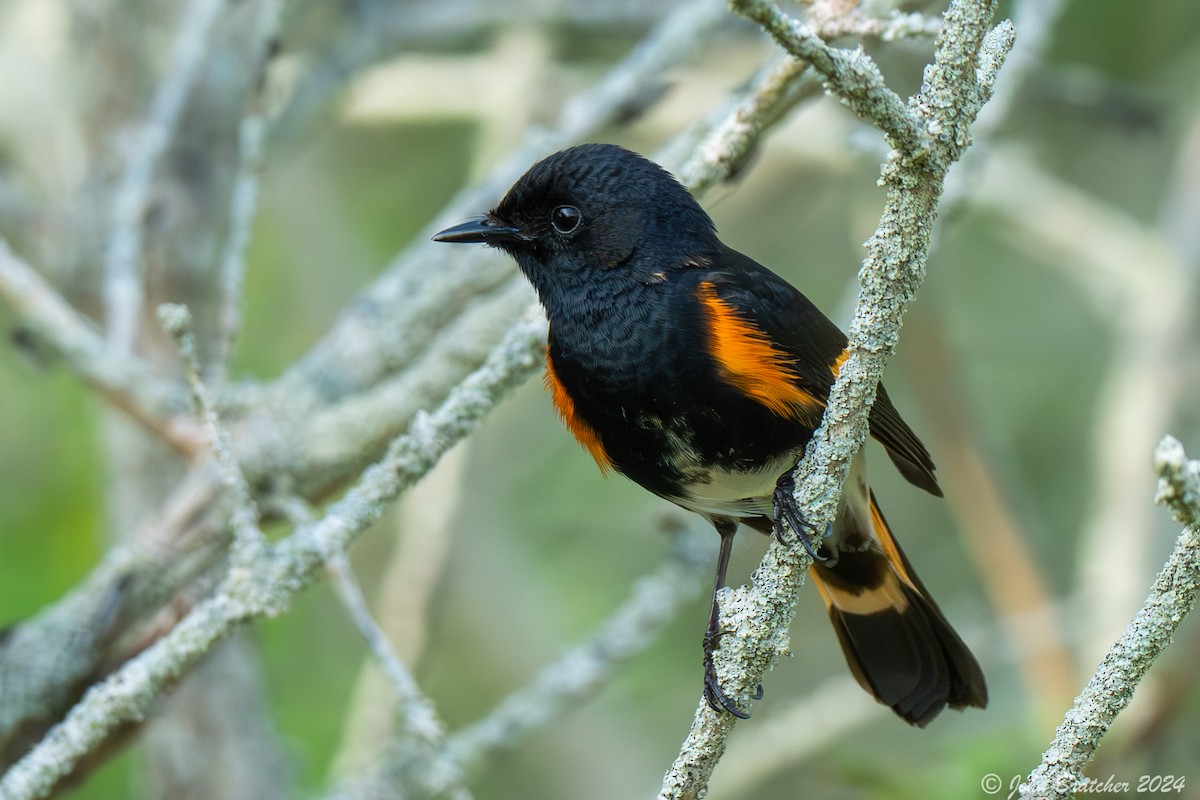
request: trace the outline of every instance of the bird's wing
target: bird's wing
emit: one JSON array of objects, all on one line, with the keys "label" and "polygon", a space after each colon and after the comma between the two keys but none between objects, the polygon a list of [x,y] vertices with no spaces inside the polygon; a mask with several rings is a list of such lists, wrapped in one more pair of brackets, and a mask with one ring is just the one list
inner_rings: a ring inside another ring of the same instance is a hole
[{"label": "bird's wing", "polygon": [[[757,337],[785,355],[791,378],[799,390],[823,407],[845,354],[847,338],[808,298],[786,281],[748,257],[726,247],[709,265],[700,284],[701,299],[714,298],[721,309],[747,333]],[[942,494],[934,475],[934,465],[927,450],[893,405],[881,384],[869,418],[870,434],[883,445],[897,468],[908,481],[938,496]]]}]

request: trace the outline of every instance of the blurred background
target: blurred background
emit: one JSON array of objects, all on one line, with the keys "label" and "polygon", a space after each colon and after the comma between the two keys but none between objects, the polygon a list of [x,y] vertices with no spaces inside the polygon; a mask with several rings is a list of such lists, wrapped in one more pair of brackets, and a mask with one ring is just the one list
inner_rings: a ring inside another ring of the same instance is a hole
[{"label": "blurred background", "polygon": [[[947,498],[941,502],[905,484],[871,443],[874,488],[893,528],[940,605],[982,660],[992,691],[987,712],[946,713],[926,730],[910,729],[854,686],[816,594],[807,591],[791,634],[794,657],[777,664],[750,721],[738,726],[709,798],[983,798],[986,774],[1009,781],[1034,767],[1071,699],[1139,607],[1179,528],[1153,501],[1152,447],[1169,432],[1200,457],[1200,358],[1194,310],[1200,252],[1200,6],[1190,0],[1001,3],[998,18],[1015,17],[1025,63],[1014,62],[1005,113],[987,123],[969,160],[956,168],[928,271],[885,379],[894,402],[932,451]],[[284,5],[265,78],[237,43],[254,28],[258,3],[228,4],[214,26],[218,41],[196,89],[209,103],[186,112],[162,171],[172,175],[145,216],[151,297],[201,303],[228,217],[219,213],[233,179],[237,121],[255,103],[269,122],[231,381],[271,382],[321,338],[343,308],[429,225],[458,190],[482,177],[535,127],[556,125],[565,102],[598,81],[678,4],[520,0],[300,3]],[[557,421],[540,381],[529,380],[350,553],[374,610],[451,731],[475,721],[568,647],[584,640],[672,550],[665,520],[687,517],[619,477],[605,479]],[[181,19],[198,5],[110,0],[2,0],[0,29],[0,233],[86,315],[103,320],[99,265],[122,156],[164,72]],[[183,469],[145,469],[173,457],[153,441],[130,446],[130,424],[24,333],[19,314],[0,307],[0,595],[0,627],[29,618],[67,593],[164,498]],[[702,198],[726,242],[784,275],[842,325],[852,312],[858,266],[883,204],[877,180],[885,145],[834,99],[813,95],[764,136],[751,162]],[[689,726],[700,689],[700,640],[708,609],[703,577],[692,602],[597,694],[490,762],[469,784],[480,800],[652,797]],[[372,753],[387,734],[388,693],[333,592],[319,584],[281,618],[251,627],[242,638],[286,795],[313,797]],[[1106,740],[1089,774],[1135,783],[1141,775],[1184,775],[1183,797],[1200,798],[1200,691],[1196,686],[1200,625],[1190,618]],[[731,17],[695,52],[645,87],[644,111],[590,135],[652,155],[725,106],[777,47],[752,26]],[[157,752],[133,738],[68,794],[80,798],[171,796]],[[931,38],[863,39],[893,88],[906,97],[919,86]],[[731,581],[745,582],[767,543],[750,532],[739,537]],[[168,345],[141,341],[146,357],[172,364]],[[904,5],[903,11],[937,16],[938,3]],[[887,17],[889,4],[862,2],[865,12]]]}]

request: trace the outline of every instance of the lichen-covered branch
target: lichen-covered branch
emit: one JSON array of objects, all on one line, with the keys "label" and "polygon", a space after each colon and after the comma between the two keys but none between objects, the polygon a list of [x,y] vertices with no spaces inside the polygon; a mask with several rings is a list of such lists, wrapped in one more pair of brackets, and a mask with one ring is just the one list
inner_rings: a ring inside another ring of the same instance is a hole
[{"label": "lichen-covered branch", "polygon": [[[366,641],[370,651],[390,683],[394,694],[398,731],[391,749],[403,751],[403,764],[412,768],[402,770],[404,787],[430,796],[450,800],[471,800],[472,796],[463,783],[462,769],[458,762],[440,756],[446,751],[446,730],[433,703],[421,690],[411,672],[401,661],[384,632],[371,613],[346,556],[339,554],[328,562],[327,567],[333,586],[344,606]],[[346,787],[337,796],[354,797],[371,797],[370,792],[359,792],[356,787]]]},{"label": "lichen-covered branch", "polygon": [[[312,500],[342,489],[409,426],[420,409],[434,407],[480,363],[529,302],[532,293],[505,258],[469,249],[449,253],[421,240],[398,256],[381,277],[349,304],[324,338],[268,387],[227,386],[219,399],[238,463],[251,484],[282,482],[292,492]],[[27,733],[60,718],[72,700],[74,688],[107,663],[122,662],[129,654],[104,650],[120,637],[109,626],[137,627],[197,580],[212,581],[227,547],[228,517],[216,472],[197,469],[133,545],[114,550],[80,586],[41,614],[12,628],[0,651],[0,755]],[[187,407],[186,389],[164,381],[134,356],[119,356],[106,349],[103,338],[27,264],[0,247],[0,294],[32,329],[63,355],[74,370],[191,457],[204,449],[202,428],[181,414]],[[460,194],[434,224],[465,215],[493,201],[533,159],[616,121],[640,100],[645,84],[703,44],[727,17],[720,0],[693,0],[666,17],[625,60],[568,104],[557,128],[533,132],[476,187]],[[44,652],[55,653],[56,671],[44,670]],[[519,381],[536,371],[533,363],[520,367]]]},{"label": "lichen-covered branch", "polygon": [[888,87],[874,62],[860,49],[852,51],[832,47],[825,42],[814,27],[786,14],[771,0],[733,0],[731,6],[734,11],[758,23],[791,55],[809,64],[826,79],[827,89],[834,93],[860,117],[885,133],[893,147],[911,153],[923,152],[928,132],[911,113],[902,98]]},{"label": "lichen-covered branch", "polygon": [[197,426],[179,415],[186,409],[186,393],[154,372],[150,365],[133,355],[117,355],[107,349],[103,338],[87,320],[66,302],[56,289],[27,262],[12,252],[6,241],[0,238],[0,298],[19,315],[23,325],[65,359],[71,368],[101,394],[182,452],[192,455],[202,447],[203,438]]},{"label": "lichen-covered branch", "polygon": [[[717,182],[734,175],[760,141],[764,132],[777,123],[798,103],[820,91],[820,83],[814,78],[820,71],[808,76],[811,61],[795,55],[780,56],[762,69],[753,81],[749,91],[718,117],[712,129],[706,132],[699,144],[692,146],[688,157],[676,172],[678,178],[696,194],[703,194]],[[844,52],[829,47],[823,40],[844,35],[877,36],[885,39],[918,36],[934,36],[941,29],[941,20],[912,15],[897,14],[885,20],[865,15],[859,7],[848,10],[839,6],[838,13],[812,22],[817,26],[810,34],[816,48],[837,57]]]},{"label": "lichen-covered branch", "polygon": [[171,62],[165,78],[157,85],[145,122],[126,151],[126,164],[113,196],[111,228],[105,255],[105,300],[107,316],[107,342],[114,353],[124,356],[132,352],[143,305],[143,251],[144,219],[150,196],[154,171],[171,142],[177,125],[182,116],[189,93],[200,75],[211,33],[226,0],[191,0],[178,26],[171,50]]},{"label": "lichen-covered branch", "polygon": [[1169,508],[1176,519],[1185,525],[1167,562],[1158,575],[1144,605],[1104,658],[1066,715],[1042,761],[1019,789],[1020,798],[1066,800],[1087,783],[1084,771],[1115,718],[1131,701],[1134,691],[1159,654],[1169,646],[1181,621],[1193,610],[1200,595],[1200,461],[1188,460],[1181,444],[1170,436],[1164,438],[1155,451],[1155,464],[1159,477],[1156,500]]},{"label": "lichen-covered branch", "polygon": [[358,775],[329,796],[329,800],[359,800],[382,795],[385,787],[404,786],[440,799],[446,791],[445,775],[478,775],[493,757],[516,750],[527,737],[569,712],[585,699],[592,696],[616,674],[617,667],[645,651],[682,608],[702,594],[711,565],[712,547],[711,531],[694,528],[676,530],[671,554],[652,572],[634,582],[629,598],[615,609],[585,640],[546,665],[527,685],[510,694],[479,720],[453,733],[439,752],[416,742],[402,724],[380,761],[367,775]]},{"label": "lichen-covered branch", "polygon": [[[860,272],[861,293],[850,331],[849,355],[831,391],[823,423],[813,437],[797,472],[796,498],[803,517],[820,531],[833,519],[850,460],[866,438],[868,414],[884,367],[894,348],[904,311],[923,279],[930,235],[945,174],[969,143],[969,126],[987,98],[1014,34],[1007,22],[989,30],[993,4],[985,0],[958,0],[950,4],[922,90],[907,106],[898,107],[885,88],[870,81],[873,67],[854,68],[843,85],[843,71],[815,66],[827,76],[829,89],[848,101],[860,114],[890,131],[892,143],[900,148],[883,167],[883,181],[887,189],[887,204]],[[717,653],[717,668],[726,691],[745,699],[786,647],[797,596],[811,558],[800,548],[787,548],[772,545],[753,577],[752,585],[723,593],[721,629],[737,633],[724,639]],[[714,711],[702,700],[679,755],[664,779],[661,800],[701,797],[736,719]],[[782,40],[811,38],[803,26],[776,19],[777,9],[764,3],[751,3],[749,13],[764,16],[769,30]],[[872,98],[879,101],[872,113],[862,113],[863,103]],[[828,47],[807,42],[806,51]],[[841,64],[841,56],[832,56],[826,63]]]},{"label": "lichen-covered branch", "polygon": [[[696,194],[701,194],[736,171],[761,140],[763,133],[815,88],[815,83],[802,80],[809,66],[805,61],[786,56],[774,61],[757,76],[750,92],[721,117],[699,143],[690,147],[690,155],[676,173],[680,180]],[[811,89],[809,93],[804,92],[806,85]]]},{"label": "lichen-covered branch", "polygon": [[186,306],[165,303],[157,311],[158,318],[166,333],[174,339],[177,345],[198,415],[203,421],[208,438],[209,447],[222,472],[226,489],[231,496],[233,503],[230,519],[234,542],[234,563],[253,560],[266,545],[266,538],[260,527],[260,515],[251,490],[231,448],[228,432],[222,424],[209,387],[204,383],[189,312]]},{"label": "lichen-covered branch", "polygon": [[[41,797],[120,722],[139,719],[155,696],[214,643],[244,621],[285,611],[296,592],[307,586],[400,491],[427,470],[453,441],[470,431],[499,395],[535,371],[543,332],[537,319],[520,321],[482,367],[463,380],[528,299],[528,289],[512,279],[509,265],[481,268],[487,253],[446,254],[420,243],[395,261],[384,276],[351,304],[325,339],[268,388],[233,387],[209,406],[220,405],[238,468],[225,467],[226,474],[243,473],[247,484],[257,486],[264,477],[278,478],[309,498],[346,486],[392,440],[392,446],[319,521],[299,525],[294,534],[278,544],[252,548],[236,559],[217,592],[193,606],[174,629],[93,688],[35,749],[0,779],[0,798]],[[557,129],[533,134],[478,188],[459,197],[433,225],[490,203],[530,161],[618,119],[643,99],[642,86],[704,41],[724,17],[719,2],[698,0],[674,12],[626,61],[564,109]],[[133,601],[140,574],[161,572],[160,560],[175,562],[183,555],[202,562],[187,574],[219,575],[229,520],[218,471],[197,469],[179,495],[179,513],[170,513],[144,553],[133,547],[115,551],[76,597],[67,598],[59,611],[75,610],[75,629],[118,617],[106,604],[120,606],[122,624],[137,616]],[[732,156],[694,162],[687,177],[695,186],[708,185],[735,172],[761,136],[795,100],[796,62],[765,74],[749,91],[733,116],[718,121],[707,143],[719,146],[735,135],[742,137]],[[49,327],[69,354],[77,336],[88,343],[85,355],[105,350],[102,340],[78,319],[60,312]],[[920,160],[924,174],[944,172],[935,127],[923,121],[932,144],[901,159],[906,169]],[[22,684],[22,708],[53,708],[58,699],[39,706],[37,693],[53,687]],[[73,675],[88,675],[101,653],[89,651],[71,659]],[[41,620],[18,627],[10,641],[39,636]],[[38,300],[71,311],[43,281]],[[134,357],[113,355],[111,374],[138,364]],[[70,363],[85,376],[91,368],[82,354]],[[907,266],[903,258],[872,267],[887,270]],[[893,189],[911,174],[900,169],[891,177]],[[16,715],[10,722],[17,729],[29,718]],[[965,102],[950,109],[955,115],[971,108]],[[953,120],[940,120],[941,130],[954,130]],[[432,415],[418,408],[439,407]]]},{"label": "lichen-covered branch", "polygon": [[246,621],[285,612],[295,594],[315,580],[322,565],[337,554],[379,517],[386,505],[431,467],[453,443],[474,428],[497,400],[519,384],[524,369],[536,362],[545,330],[544,320],[532,313],[497,346],[485,364],[460,385],[437,410],[414,423],[412,432],[394,441],[385,458],[366,471],[361,480],[319,520],[299,528],[290,538],[273,547],[258,548],[232,567],[218,591],[194,607],[170,632],[94,687],[44,739],[0,778],[0,799],[11,800],[45,797],[82,757],[101,744],[118,725],[143,718],[155,697],[219,640]]},{"label": "lichen-covered branch", "polygon": [[548,665],[526,686],[505,698],[484,718],[457,732],[451,737],[448,755],[469,771],[477,769],[485,757],[510,750],[529,734],[565,713],[583,698],[591,695],[611,677],[615,666],[630,659],[650,645],[663,627],[674,619],[680,608],[700,595],[705,587],[705,579],[711,567],[711,531],[694,529],[678,531],[671,555],[654,572],[637,580],[628,599],[612,613],[588,639]]}]

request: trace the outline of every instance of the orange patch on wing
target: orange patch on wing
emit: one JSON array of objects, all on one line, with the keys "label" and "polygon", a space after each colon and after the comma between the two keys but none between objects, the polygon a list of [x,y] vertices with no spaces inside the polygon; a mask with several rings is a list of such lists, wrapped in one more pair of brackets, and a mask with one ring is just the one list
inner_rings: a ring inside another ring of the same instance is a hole
[{"label": "orange patch on wing", "polygon": [[702,282],[699,291],[699,299],[705,311],[709,331],[709,347],[720,368],[720,376],[725,382],[764,405],[779,416],[792,417],[804,412],[816,412],[824,409],[824,402],[798,385],[799,378],[788,362],[788,355],[772,343],[768,336],[726,301],[719,297],[712,283]]},{"label": "orange patch on wing", "polygon": [[546,354],[545,386],[551,392],[553,405],[568,429],[576,439],[591,454],[603,474],[612,468],[612,463],[605,450],[602,442],[595,430],[577,415],[574,401],[558,378],[548,348]]},{"label": "orange patch on wing", "polygon": [[849,356],[849,350],[847,349],[842,351],[830,366],[830,370],[836,380],[838,376],[841,368],[843,364]]}]

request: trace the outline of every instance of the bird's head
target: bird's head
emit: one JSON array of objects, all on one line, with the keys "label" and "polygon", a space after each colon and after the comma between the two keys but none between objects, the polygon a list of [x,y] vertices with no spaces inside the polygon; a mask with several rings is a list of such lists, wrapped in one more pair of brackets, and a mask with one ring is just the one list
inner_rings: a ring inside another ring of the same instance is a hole
[{"label": "bird's head", "polygon": [[684,187],[670,173],[648,159],[614,144],[584,144],[557,153],[535,164],[512,187],[498,205],[487,214],[435,234],[435,241],[485,243],[510,253],[545,300],[548,290],[559,289],[594,280],[594,274],[620,280],[639,279],[684,263],[689,257],[701,256],[717,244],[713,222]]}]

